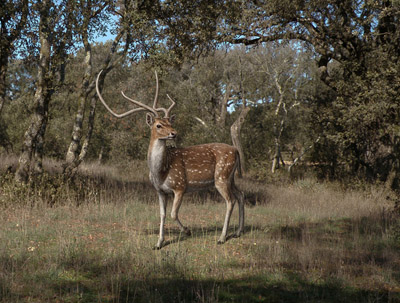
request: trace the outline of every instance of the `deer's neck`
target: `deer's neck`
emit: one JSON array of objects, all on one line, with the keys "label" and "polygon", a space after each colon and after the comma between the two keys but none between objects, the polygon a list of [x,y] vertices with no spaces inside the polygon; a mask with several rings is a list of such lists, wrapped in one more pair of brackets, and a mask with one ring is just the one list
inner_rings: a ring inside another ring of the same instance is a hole
[{"label": "deer's neck", "polygon": [[148,154],[148,164],[150,172],[150,178],[154,185],[158,184],[162,184],[162,183],[165,178],[166,173],[168,169],[168,161],[166,141],[162,140],[154,139],[156,140],[151,140],[149,147]]}]

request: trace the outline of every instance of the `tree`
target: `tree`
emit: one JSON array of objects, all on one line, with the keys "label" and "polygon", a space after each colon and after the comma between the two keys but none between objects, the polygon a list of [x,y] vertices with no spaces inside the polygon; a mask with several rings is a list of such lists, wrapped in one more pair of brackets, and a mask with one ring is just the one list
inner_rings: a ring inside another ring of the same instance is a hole
[{"label": "tree", "polygon": [[[92,60],[92,46],[89,40],[95,30],[100,27],[101,22],[110,21],[106,13],[106,7],[112,4],[107,1],[83,1],[77,3],[76,13],[82,18],[77,18],[74,28],[76,35],[80,37],[80,41],[82,42],[84,51],[84,62],[85,70],[80,85],[80,91],[78,99],[78,107],[74,122],[70,144],[66,156],[64,167],[64,173],[67,179],[75,173],[76,169],[86,156],[93,131],[96,105],[96,97],[92,95],[91,98],[88,122],[88,129],[83,144],[81,144],[85,111],[90,95],[93,91],[94,83],[93,85],[94,78]],[[109,67],[108,65],[111,60],[109,59],[116,51],[116,46],[123,35],[119,32],[111,48],[111,54],[104,58],[106,62],[105,67],[108,71]]]},{"label": "tree", "polygon": [[296,117],[301,114],[300,107],[305,107],[307,101],[311,96],[312,92],[310,90],[309,83],[314,80],[313,68],[313,62],[311,62],[309,53],[303,50],[301,44],[297,43],[269,43],[268,47],[258,48],[252,57],[251,61],[263,76],[263,83],[258,84],[263,88],[264,98],[273,109],[270,114],[273,124],[272,130],[274,138],[274,144],[271,171],[273,173],[279,168],[280,162],[285,165],[282,155],[282,148],[286,145],[295,145],[296,138],[301,137],[301,127],[292,128],[293,134],[286,134],[286,138],[284,138],[285,133],[288,133],[288,128],[293,125],[294,121],[299,122]]},{"label": "tree", "polygon": [[12,0],[8,1],[5,0],[0,3],[0,75],[0,114],[5,103],[7,87],[6,79],[9,59],[15,53],[15,43],[20,37],[25,27],[27,20],[29,9],[27,0],[15,1]]},{"label": "tree", "polygon": [[[314,98],[314,114],[316,125],[314,129],[321,131],[316,137],[321,136],[321,140],[315,145],[315,149],[320,149],[323,157],[316,160],[324,161],[324,155],[337,159],[331,164],[345,163],[349,173],[384,179],[394,167],[398,172],[397,155],[399,111],[399,82],[400,30],[397,25],[400,15],[400,7],[398,1],[360,1],[356,0],[342,1],[298,1],[275,0],[271,1],[255,1],[243,3],[236,9],[241,12],[239,19],[225,20],[220,23],[220,30],[216,38],[220,41],[250,45],[285,39],[303,41],[315,51],[320,80],[324,82],[331,92],[324,94],[325,98]],[[337,155],[330,154],[334,151]]]},{"label": "tree", "polygon": [[[42,174],[42,164],[44,137],[48,121],[48,115],[49,103],[57,85],[63,80],[63,62],[67,53],[66,48],[70,40],[69,21],[67,7],[63,1],[57,5],[49,0],[45,0],[34,4],[38,17],[39,25],[38,23],[39,56],[36,89],[33,101],[34,105],[34,111],[31,117],[31,122],[24,136],[22,152],[19,158],[19,165],[15,177],[17,181],[25,181],[31,172]],[[66,13],[63,18],[63,13]],[[30,164],[33,160],[33,165]]]}]

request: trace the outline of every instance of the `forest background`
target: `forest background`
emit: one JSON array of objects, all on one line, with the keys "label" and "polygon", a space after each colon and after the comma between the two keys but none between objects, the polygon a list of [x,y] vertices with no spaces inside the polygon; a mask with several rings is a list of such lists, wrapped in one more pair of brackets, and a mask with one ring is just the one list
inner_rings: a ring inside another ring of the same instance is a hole
[{"label": "forest background", "polygon": [[[263,176],[279,167],[282,161],[296,161],[300,158],[315,163],[320,177],[338,179],[347,177],[386,181],[394,188],[398,186],[399,158],[399,30],[397,24],[400,5],[395,1],[332,1],[327,6],[325,1],[254,2],[228,1],[163,1],[157,2],[135,1],[7,1],[2,4],[0,101],[1,115],[1,145],[4,151],[20,155],[16,178],[24,180],[32,173],[42,174],[41,159],[45,156],[64,161],[71,170],[85,158],[118,162],[124,160],[145,158],[148,133],[141,117],[137,115],[118,123],[105,113],[105,108],[97,106],[93,80],[100,70],[104,70],[99,84],[115,109],[126,109],[127,105],[120,95],[120,90],[142,101],[151,100],[154,92],[154,70],[159,72],[162,99],[167,93],[177,100],[179,143],[184,145],[214,141],[231,142],[231,126],[238,119],[244,163]],[[94,41],[110,32],[115,38],[104,43]]]},{"label": "forest background", "polygon": [[[359,302],[400,300],[398,249],[400,236],[398,192],[400,188],[400,2],[396,0],[339,0],[325,1],[284,0],[254,1],[222,0],[171,1],[129,0],[5,0],[0,3],[0,147],[1,154],[0,201],[4,223],[0,248],[0,298],[5,302],[16,301],[115,302],[127,300],[220,302],[229,301],[258,302],[283,297],[290,301],[326,300]],[[171,226],[167,228],[176,239],[160,254],[149,254],[147,240],[155,237],[157,223],[154,192],[148,182],[145,162],[149,139],[149,131],[143,115],[134,115],[121,120],[114,119],[98,101],[95,91],[95,79],[102,69],[98,86],[114,111],[124,112],[132,108],[119,92],[148,104],[153,100],[156,86],[154,71],[158,73],[161,103],[168,104],[167,93],[177,102],[175,128],[178,132],[177,146],[184,146],[216,141],[234,144],[240,151],[245,179],[237,181],[246,194],[248,205],[247,237],[234,242],[237,256],[213,245],[214,215],[223,212],[213,201],[218,198],[211,193],[188,198],[189,217],[199,215],[203,225],[193,227],[193,240],[182,241]],[[239,290],[251,289],[244,297]],[[88,170],[88,165],[95,165],[95,172]]]}]

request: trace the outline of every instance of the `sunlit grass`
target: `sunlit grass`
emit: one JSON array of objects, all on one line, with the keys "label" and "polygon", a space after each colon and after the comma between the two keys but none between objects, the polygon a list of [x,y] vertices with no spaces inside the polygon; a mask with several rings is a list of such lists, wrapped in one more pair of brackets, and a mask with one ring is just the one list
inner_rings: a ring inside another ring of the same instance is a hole
[{"label": "sunlit grass", "polygon": [[[223,245],[216,245],[221,231],[225,212],[225,204],[215,192],[185,195],[179,218],[193,231],[191,238],[183,235],[171,219],[167,218],[166,231],[167,246],[160,250],[152,250],[157,241],[159,222],[159,208],[155,192],[148,182],[145,164],[137,162],[121,169],[94,165],[83,166],[81,176],[72,184],[47,176],[55,185],[39,188],[28,185],[22,188],[3,176],[3,186],[0,196],[2,203],[0,215],[0,298],[2,302],[314,302],[395,302],[400,300],[400,257],[393,230],[397,220],[392,212],[393,204],[387,197],[391,195],[377,185],[364,191],[344,190],[334,184],[324,184],[312,179],[293,182],[284,186],[253,182],[246,179],[237,182],[256,205],[246,204],[245,234],[240,238],[232,238]],[[230,223],[232,234],[238,222],[237,206]],[[55,193],[61,197],[51,197]]]}]

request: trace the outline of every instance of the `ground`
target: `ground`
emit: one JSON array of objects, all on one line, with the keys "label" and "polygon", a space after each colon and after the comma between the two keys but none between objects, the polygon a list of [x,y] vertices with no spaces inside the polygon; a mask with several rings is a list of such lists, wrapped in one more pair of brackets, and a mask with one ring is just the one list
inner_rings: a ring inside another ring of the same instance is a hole
[{"label": "ground", "polygon": [[[174,222],[168,218],[166,228],[166,246],[160,250],[152,249],[157,242],[159,222],[159,208],[155,192],[148,182],[146,174],[138,174],[138,169],[145,171],[145,165],[136,163],[131,172],[113,167],[86,167],[78,183],[66,184],[49,176],[45,186],[17,185],[4,175],[0,194],[1,211],[0,244],[0,301],[5,302],[400,302],[400,264],[398,238],[398,221],[393,211],[393,203],[387,190],[377,185],[362,189],[345,190],[338,184],[322,183],[310,178],[281,184],[269,184],[246,179],[238,180],[238,184],[253,204],[247,203],[245,212],[245,232],[242,237],[229,239],[224,245],[217,245],[225,213],[225,204],[216,192],[185,195],[180,217],[193,233],[190,237],[180,233]],[[238,218],[236,205],[228,233],[233,234]]]}]

